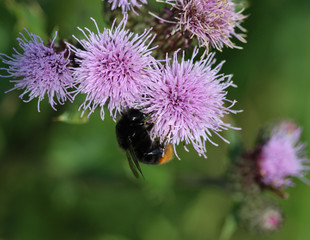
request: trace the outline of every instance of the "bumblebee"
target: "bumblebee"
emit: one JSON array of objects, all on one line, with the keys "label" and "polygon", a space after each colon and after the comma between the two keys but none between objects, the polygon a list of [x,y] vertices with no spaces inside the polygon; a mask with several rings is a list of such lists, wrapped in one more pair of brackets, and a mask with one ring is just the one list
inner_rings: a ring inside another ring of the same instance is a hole
[{"label": "bumblebee", "polygon": [[116,134],[118,143],[120,147],[126,151],[127,158],[131,169],[135,177],[139,178],[139,173],[143,176],[139,163],[140,162],[147,164],[151,164],[158,165],[163,164],[171,160],[173,156],[173,148],[171,144],[160,143],[159,139],[152,141],[149,133],[155,124],[151,123],[147,123],[146,115],[137,109],[130,108],[125,112],[123,112],[121,117],[116,125]]}]

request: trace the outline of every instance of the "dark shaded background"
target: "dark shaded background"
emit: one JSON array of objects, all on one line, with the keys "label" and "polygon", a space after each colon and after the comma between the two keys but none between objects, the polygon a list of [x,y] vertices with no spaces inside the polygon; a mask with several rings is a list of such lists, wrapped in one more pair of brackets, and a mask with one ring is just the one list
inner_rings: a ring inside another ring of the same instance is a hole
[{"label": "dark shaded background", "polygon": [[[3,77],[0,83],[0,239],[32,239],[71,239],[121,240],[193,239],[197,240],[218,239],[226,216],[232,208],[231,198],[218,183],[228,167],[227,152],[229,145],[216,138],[219,148],[208,144],[208,159],[199,158],[193,149],[188,153],[179,147],[180,162],[176,159],[165,166],[143,166],[145,181],[136,181],[130,172],[124,152],[118,148],[114,131],[115,124],[107,113],[105,121],[101,120],[98,113],[92,115],[88,123],[72,125],[52,120],[66,109],[60,106],[58,112],[53,111],[45,100],[41,105],[41,112],[37,113],[37,102],[23,103],[18,97],[21,92],[3,93],[14,86]],[[238,85],[238,89],[230,89],[229,98],[238,100],[237,108],[245,111],[227,120],[244,129],[238,133],[223,133],[230,140],[234,134],[239,135],[247,149],[253,146],[259,127],[271,121],[283,118],[292,118],[303,127],[303,141],[310,142],[309,78],[310,74],[310,2],[305,0],[294,1],[286,0],[252,0],[246,14],[250,15],[243,25],[248,29],[248,44],[243,44],[244,51],[227,49],[216,55],[218,59],[227,59],[221,72],[234,74],[234,82]],[[70,39],[72,34],[80,35],[76,26],[94,28],[91,17],[102,23],[102,4],[100,0],[85,1],[81,0],[46,0],[34,1],[0,0],[0,52],[12,54],[12,47],[17,45],[16,37],[24,27],[47,40],[58,29],[60,37]],[[278,201],[285,211],[285,223],[280,233],[264,235],[251,233],[239,227],[231,239],[286,239],[307,240],[310,235],[310,187],[296,179],[296,186],[289,189],[290,199]],[[202,177],[211,179],[210,183],[203,186],[196,184],[195,180]]]}]

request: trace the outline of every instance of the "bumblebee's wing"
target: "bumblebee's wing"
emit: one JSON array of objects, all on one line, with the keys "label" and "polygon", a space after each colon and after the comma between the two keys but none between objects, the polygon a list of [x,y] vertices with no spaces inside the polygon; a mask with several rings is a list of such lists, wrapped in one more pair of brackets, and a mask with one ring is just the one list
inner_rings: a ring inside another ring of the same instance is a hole
[{"label": "bumblebee's wing", "polygon": [[126,153],[129,165],[132,172],[136,178],[139,178],[139,172],[136,170],[138,169],[135,163],[129,150],[127,150]]},{"label": "bumblebee's wing", "polygon": [[133,149],[132,144],[129,144],[129,149],[130,150],[126,151],[127,157],[129,164],[130,167],[132,171],[136,178],[139,178],[139,172],[143,178],[144,177],[138,160]]}]

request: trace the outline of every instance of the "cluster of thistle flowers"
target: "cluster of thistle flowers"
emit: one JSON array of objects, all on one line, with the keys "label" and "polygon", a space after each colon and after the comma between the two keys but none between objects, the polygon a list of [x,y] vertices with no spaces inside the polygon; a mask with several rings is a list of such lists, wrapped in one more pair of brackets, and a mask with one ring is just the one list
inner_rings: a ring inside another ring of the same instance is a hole
[{"label": "cluster of thistle flowers", "polygon": [[[188,58],[179,50],[173,51],[171,59],[167,55],[165,59],[154,59],[152,52],[161,50],[161,45],[156,48],[150,46],[155,39],[151,29],[147,29],[140,35],[125,29],[128,17],[125,11],[134,10],[147,2],[132,0],[108,0],[112,5],[112,9],[121,8],[124,14],[123,20],[118,25],[115,20],[112,27],[101,31],[94,20],[98,32],[93,32],[88,29],[80,29],[84,36],[83,40],[74,37],[79,47],[66,43],[62,50],[56,43],[56,35],[50,43],[45,45],[40,37],[27,31],[29,39],[22,34],[17,40],[23,52],[16,51],[12,56],[0,54],[1,61],[8,66],[1,69],[9,73],[0,77],[10,77],[15,86],[9,91],[16,89],[24,90],[20,98],[27,96],[26,102],[38,97],[38,112],[40,103],[46,95],[52,108],[56,110],[56,104],[63,104],[68,100],[72,103],[77,95],[86,95],[86,99],[80,107],[83,115],[87,111],[89,117],[96,109],[100,109],[102,119],[104,119],[104,109],[106,105],[113,120],[129,108],[137,108],[149,116],[149,121],[155,124],[150,133],[151,137],[167,141],[175,146],[183,142],[187,145],[191,143],[198,154],[206,157],[206,141],[214,144],[210,138],[214,133],[227,141],[220,135],[222,131],[233,127],[222,120],[225,115],[240,112],[232,109],[235,102],[226,98],[228,87],[235,86],[231,80],[232,76],[220,73],[223,62],[216,64],[213,53],[208,53],[209,48],[220,50],[224,47],[239,48],[231,41],[232,37],[244,42],[243,35],[238,30],[245,31],[240,25],[244,18],[241,12],[235,12],[236,5],[230,0],[165,0],[172,7],[165,12],[169,19],[161,19],[162,29],[168,24],[169,35],[157,36],[172,42],[168,47],[173,45],[174,38],[183,38],[182,43],[187,43],[194,37],[198,40],[199,46],[207,49],[207,56],[195,61],[200,49],[194,48],[192,56]],[[310,169],[304,164],[308,161],[304,156],[304,145],[299,143],[301,130],[293,122],[283,122],[265,131],[255,149],[245,154],[236,162],[234,174],[238,191],[244,193],[239,216],[252,226],[261,230],[271,231],[280,228],[282,221],[282,211],[272,200],[262,196],[262,191],[270,190],[284,197],[282,190],[293,184],[291,177],[298,177],[304,181],[305,171]]]},{"label": "cluster of thistle flowers", "polygon": [[[173,53],[170,59],[167,54],[166,59],[156,59],[151,55],[156,47],[150,47],[155,37],[151,29],[146,29],[141,35],[125,29],[128,17],[126,12],[142,5],[135,0],[108,0],[112,4],[112,8],[121,7],[125,16],[119,24],[114,20],[112,27],[101,31],[93,18],[98,32],[93,32],[88,29],[79,29],[84,35],[83,40],[73,36],[79,47],[69,43],[65,43],[65,49],[60,50],[55,41],[56,37],[46,46],[40,37],[28,32],[29,40],[23,34],[17,39],[23,52],[19,52],[14,49],[15,53],[11,57],[4,54],[0,55],[1,61],[9,67],[3,69],[9,74],[1,77],[10,77],[15,85],[12,89],[23,89],[20,99],[28,95],[26,102],[38,97],[38,111],[40,111],[39,104],[47,94],[51,106],[54,110],[57,103],[62,104],[67,100],[72,102],[77,95],[86,95],[86,99],[80,107],[82,115],[87,111],[89,117],[96,109],[100,109],[102,119],[104,119],[104,108],[106,105],[113,120],[129,108],[137,108],[149,116],[149,121],[155,124],[150,134],[153,139],[158,138],[162,141],[166,141],[175,146],[182,142],[186,145],[191,144],[200,156],[206,157],[206,142],[210,142],[216,145],[210,138],[213,133],[219,136],[226,141],[220,134],[223,130],[234,128],[228,123],[224,123],[222,119],[226,114],[240,112],[232,109],[236,101],[232,101],[226,98],[228,86],[235,86],[231,80],[232,76],[219,73],[224,62],[217,64],[213,52],[195,62],[199,49],[194,47],[192,55],[189,59],[185,58],[185,53],[178,50]],[[221,50],[224,46],[238,47],[230,41],[232,36],[244,42],[242,34],[236,34],[236,28],[243,29],[239,26],[244,17],[240,12],[235,12],[235,5],[231,0],[219,1],[182,0],[172,1],[166,1],[175,10],[175,31],[182,35],[186,30],[190,32],[191,37],[196,36],[201,46],[212,47]]]},{"label": "cluster of thistle flowers", "polygon": [[264,192],[271,192],[284,199],[288,198],[288,194],[283,191],[288,187],[294,185],[291,177],[296,177],[308,184],[308,180],[304,178],[306,173],[310,169],[304,148],[305,144],[300,142],[301,128],[291,121],[283,120],[263,128],[254,149],[247,152],[237,159],[234,166],[232,174],[235,190],[243,195],[242,203],[240,206],[239,216],[246,225],[260,231],[276,231],[282,226],[283,216],[281,208],[276,204],[275,200],[267,197]]}]

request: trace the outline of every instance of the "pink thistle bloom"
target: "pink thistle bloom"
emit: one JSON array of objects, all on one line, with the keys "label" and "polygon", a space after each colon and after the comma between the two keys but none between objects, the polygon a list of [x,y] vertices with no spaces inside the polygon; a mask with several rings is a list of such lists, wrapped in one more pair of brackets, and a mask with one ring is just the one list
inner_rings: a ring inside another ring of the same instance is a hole
[{"label": "pink thistle bloom", "polygon": [[195,36],[198,40],[200,45],[209,49],[209,45],[220,51],[225,46],[232,48],[240,48],[231,41],[232,36],[245,43],[244,34],[236,32],[236,28],[244,32],[246,31],[240,24],[246,17],[242,15],[242,11],[238,12],[235,12],[236,4],[231,0],[165,0],[166,3],[170,4],[173,8],[177,9],[177,13],[176,20],[178,20],[176,30],[189,31],[192,37]]},{"label": "pink thistle bloom", "polygon": [[[150,122],[155,123],[150,133],[152,138],[159,138],[163,142],[170,142],[174,147],[181,142],[192,145],[199,155],[206,157],[206,141],[209,141],[215,145],[210,139],[213,132],[227,142],[219,133],[220,132],[229,128],[233,128],[230,124],[224,123],[221,118],[226,114],[240,112],[231,109],[235,102],[226,99],[227,92],[225,89],[230,86],[234,86],[231,80],[232,75],[218,74],[224,62],[212,68],[216,61],[212,53],[205,59],[195,62],[194,59],[199,50],[195,49],[191,59],[187,61],[184,60],[184,52],[180,63],[177,58],[179,53],[175,52],[171,64],[167,56],[165,66],[158,67],[159,74],[153,76],[154,84],[150,85],[144,92],[140,105],[144,113],[150,115]],[[231,106],[225,107],[224,102],[229,102]]]},{"label": "pink thistle bloom", "polygon": [[309,166],[305,166],[304,163],[309,161],[304,156],[304,144],[299,143],[301,133],[301,129],[297,127],[294,123],[290,122],[283,122],[278,126],[273,129],[267,142],[264,143],[261,149],[261,151],[258,157],[258,164],[262,182],[267,185],[270,185],[277,188],[282,188],[293,185],[292,181],[289,178],[293,176],[298,177],[306,181],[304,178],[304,171],[309,170]]},{"label": "pink thistle bloom", "polygon": [[24,53],[20,53],[15,49],[13,49],[15,53],[10,57],[4,54],[0,53],[0,58],[4,64],[8,64],[8,68],[3,68],[0,70],[6,70],[9,75],[1,76],[0,77],[7,77],[17,79],[9,81],[15,83],[14,87],[7,92],[17,89],[25,89],[23,93],[19,96],[22,100],[25,94],[29,94],[29,99],[23,102],[28,102],[38,97],[38,111],[40,111],[39,104],[43,100],[45,95],[47,94],[51,107],[56,110],[54,106],[58,104],[54,100],[55,96],[59,104],[63,104],[67,99],[72,101],[72,97],[68,89],[74,87],[74,81],[72,77],[72,74],[69,68],[70,62],[69,57],[71,53],[65,50],[61,52],[56,52],[54,46],[54,42],[57,36],[57,32],[56,31],[55,36],[49,46],[45,46],[41,38],[33,33],[30,33],[25,29],[31,40],[27,40],[25,36],[21,33],[22,38],[17,38],[19,45],[22,49]]},{"label": "pink thistle bloom", "polygon": [[88,34],[81,29],[86,39],[80,40],[74,37],[81,45],[83,49],[78,49],[71,45],[70,46],[76,54],[76,60],[79,65],[75,70],[74,74],[77,80],[80,84],[76,92],[86,94],[86,101],[79,107],[83,109],[82,115],[86,109],[90,110],[89,116],[99,106],[101,109],[101,118],[104,119],[104,105],[107,104],[111,116],[115,119],[116,115],[120,113],[125,109],[130,108],[141,94],[141,86],[149,82],[150,75],[152,70],[151,66],[155,60],[151,55],[153,48],[148,48],[152,40],[150,30],[146,30],[140,35],[139,35],[124,29],[127,21],[126,15],[119,25],[115,27],[115,21],[110,29],[105,29],[101,34],[94,19],[93,20],[97,28],[98,33],[94,33],[85,28]]},{"label": "pink thistle bloom", "polygon": [[125,13],[130,10],[137,14],[134,8],[136,7],[139,8],[143,5],[141,4],[147,4],[147,0],[108,0],[108,2],[112,5],[111,8],[113,10],[120,7],[122,8],[122,12]]}]

